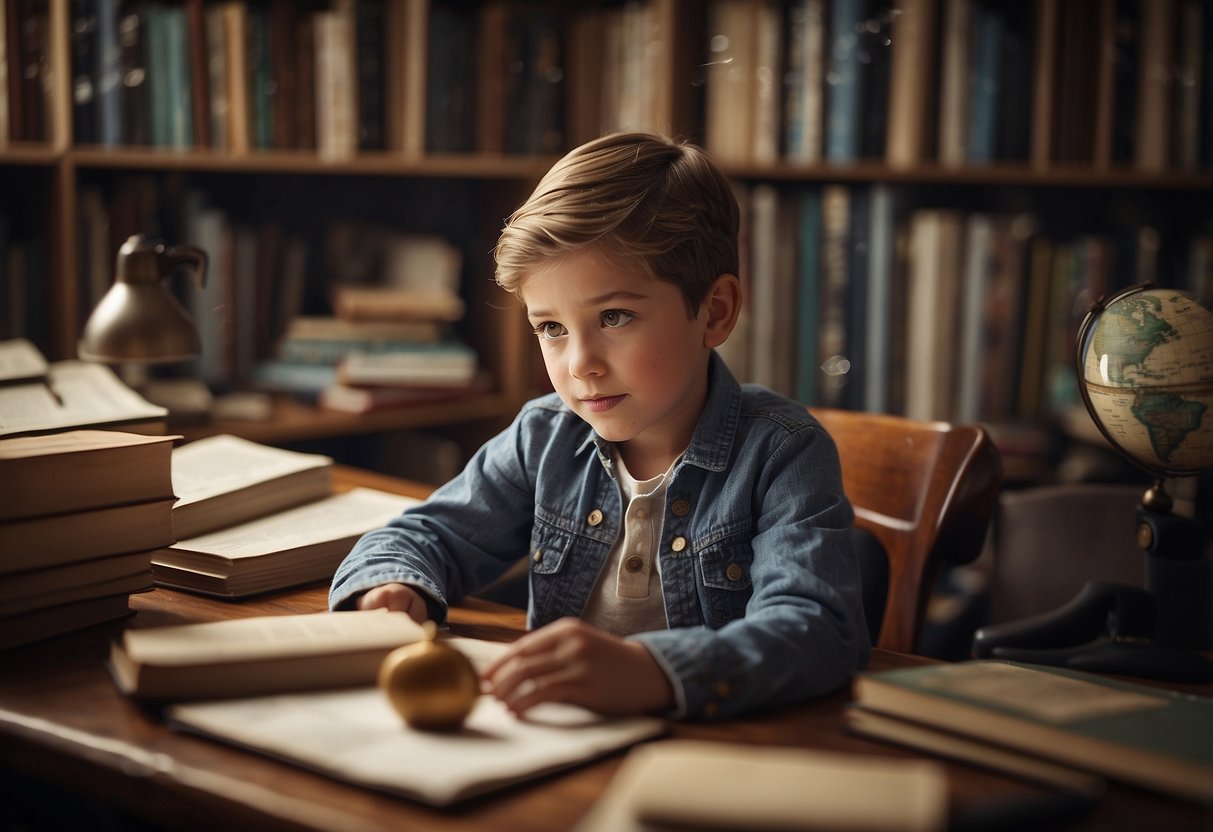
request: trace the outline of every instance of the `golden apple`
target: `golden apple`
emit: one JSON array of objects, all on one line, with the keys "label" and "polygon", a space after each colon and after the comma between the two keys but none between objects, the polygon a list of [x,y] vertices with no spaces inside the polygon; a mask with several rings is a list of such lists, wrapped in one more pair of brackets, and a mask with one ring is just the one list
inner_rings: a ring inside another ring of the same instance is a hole
[{"label": "golden apple", "polygon": [[461,652],[448,644],[435,640],[436,627],[430,620],[423,624],[427,634],[424,640],[395,649],[386,656],[379,669],[378,683],[392,706],[410,726],[426,730],[453,731],[459,728],[473,708],[480,693],[479,676],[469,659]]}]

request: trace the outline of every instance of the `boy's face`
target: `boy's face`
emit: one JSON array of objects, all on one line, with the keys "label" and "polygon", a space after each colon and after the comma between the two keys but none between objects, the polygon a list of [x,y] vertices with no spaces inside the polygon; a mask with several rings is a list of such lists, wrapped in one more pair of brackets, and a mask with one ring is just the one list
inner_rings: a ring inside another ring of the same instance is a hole
[{"label": "boy's face", "polygon": [[549,376],[560,399],[608,441],[620,443],[629,472],[641,479],[661,473],[685,449],[706,399],[709,347],[705,339],[708,317],[703,304],[696,318],[689,318],[684,297],[676,285],[616,265],[592,249],[570,252],[530,275],[519,290],[539,343]]}]

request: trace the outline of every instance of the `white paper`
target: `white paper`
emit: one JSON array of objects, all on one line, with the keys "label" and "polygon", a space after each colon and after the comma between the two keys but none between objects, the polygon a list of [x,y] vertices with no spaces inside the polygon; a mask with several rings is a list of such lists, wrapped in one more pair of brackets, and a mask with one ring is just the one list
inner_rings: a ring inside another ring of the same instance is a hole
[{"label": "white paper", "polygon": [[[410,797],[435,805],[443,805],[590,759],[664,732],[666,723],[656,718],[607,718],[571,705],[547,704],[535,708],[525,721],[513,716],[499,701],[483,695],[459,732],[424,732],[407,726],[377,687],[175,705],[165,713],[173,724],[307,767],[346,781]],[[506,646],[466,639],[451,640],[480,663]]]}]

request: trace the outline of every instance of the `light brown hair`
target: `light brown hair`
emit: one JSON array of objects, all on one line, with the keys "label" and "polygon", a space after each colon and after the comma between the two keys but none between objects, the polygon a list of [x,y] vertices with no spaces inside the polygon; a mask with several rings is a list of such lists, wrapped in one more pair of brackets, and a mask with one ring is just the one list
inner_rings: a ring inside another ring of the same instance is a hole
[{"label": "light brown hair", "polygon": [[515,294],[530,272],[564,253],[595,245],[622,264],[641,266],[650,276],[678,285],[693,317],[717,276],[738,273],[739,206],[728,182],[704,151],[694,145],[647,133],[614,133],[589,142],[568,153],[546,174],[529,198],[507,220],[495,247],[496,283]]}]

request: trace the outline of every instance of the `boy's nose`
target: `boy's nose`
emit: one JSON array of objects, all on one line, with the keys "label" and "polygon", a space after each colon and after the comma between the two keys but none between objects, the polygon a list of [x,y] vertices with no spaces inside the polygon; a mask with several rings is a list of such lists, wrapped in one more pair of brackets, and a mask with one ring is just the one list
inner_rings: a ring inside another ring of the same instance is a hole
[{"label": "boy's nose", "polygon": [[588,339],[575,337],[571,339],[568,357],[568,368],[571,375],[577,379],[601,375],[604,368],[604,364],[599,353],[592,342]]}]

